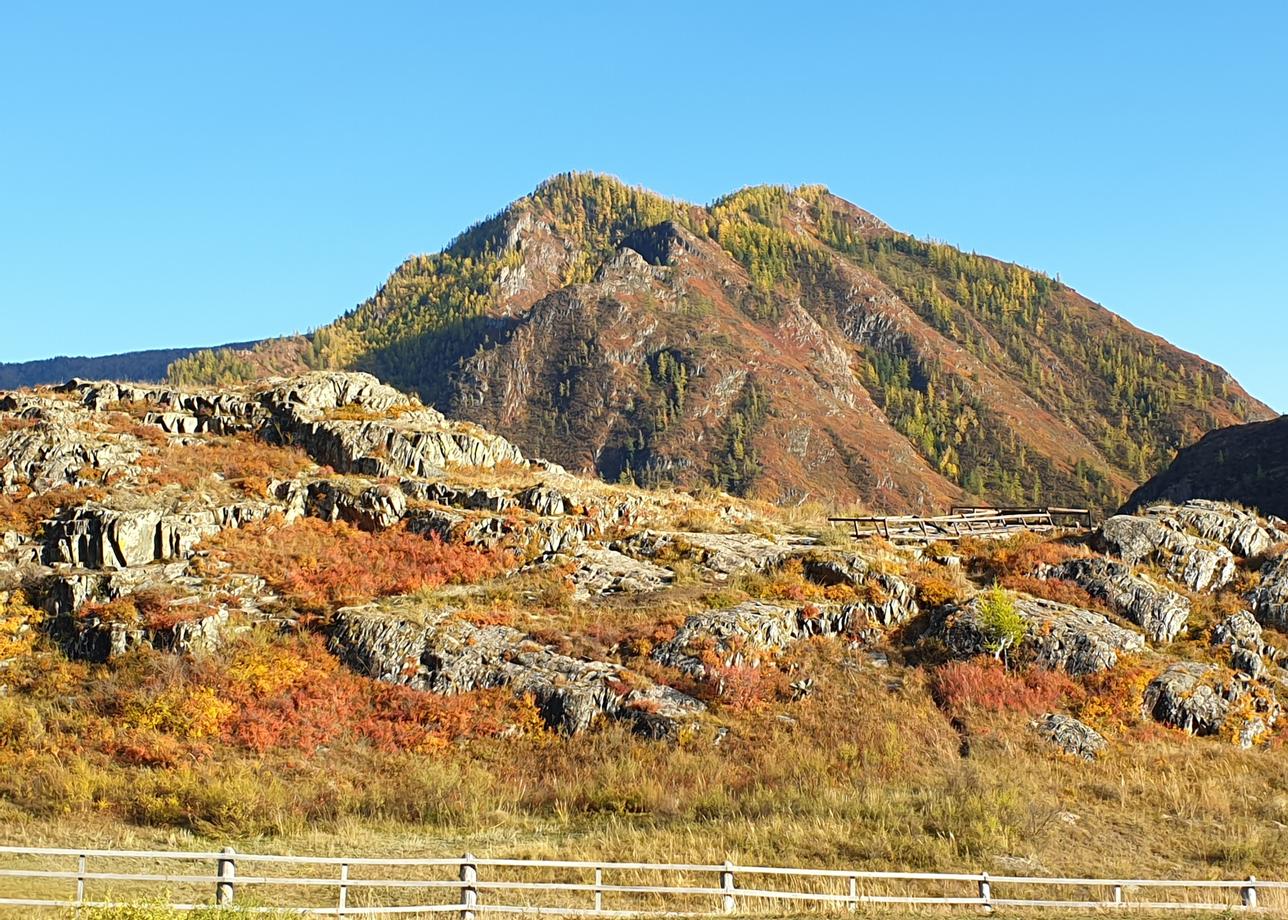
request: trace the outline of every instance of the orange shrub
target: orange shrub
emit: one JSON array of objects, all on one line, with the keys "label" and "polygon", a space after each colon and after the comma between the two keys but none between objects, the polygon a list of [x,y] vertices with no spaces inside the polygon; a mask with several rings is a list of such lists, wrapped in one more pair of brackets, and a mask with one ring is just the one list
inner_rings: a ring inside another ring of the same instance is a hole
[{"label": "orange shrub", "polygon": [[0,531],[15,531],[32,536],[42,521],[52,518],[62,509],[78,506],[90,501],[103,499],[105,493],[99,488],[75,488],[69,485],[62,485],[38,494],[33,494],[25,488],[16,493],[0,494]]},{"label": "orange shrub", "polygon": [[498,550],[489,551],[460,544],[445,544],[436,534],[425,537],[409,533],[401,526],[376,533],[364,532],[345,523],[306,518],[288,525],[278,516],[266,521],[223,531],[201,544],[210,553],[201,565],[226,564],[236,571],[259,575],[292,602],[304,609],[319,612],[335,606],[363,603],[382,596],[408,593],[449,583],[476,583],[501,574],[509,563],[508,553]]},{"label": "orange shrub", "polygon": [[263,496],[271,479],[290,479],[312,466],[311,459],[300,449],[275,446],[247,437],[229,437],[191,445],[170,444],[140,461],[144,470],[142,484],[158,488],[176,485],[188,491],[217,476],[249,495]]},{"label": "orange shrub", "polygon": [[1074,582],[1061,579],[1041,579],[1029,576],[1010,575],[1003,578],[1000,584],[1006,589],[1059,603],[1092,610],[1103,609],[1104,605],[1091,596],[1087,591]]},{"label": "orange shrub", "polygon": [[1122,656],[1115,667],[1088,676],[1083,679],[1084,694],[1075,707],[1075,716],[1103,734],[1118,734],[1143,723],[1142,701],[1145,688],[1158,672],[1156,668],[1147,667],[1136,656]]},{"label": "orange shrub", "polygon": [[965,661],[954,661],[941,666],[932,673],[931,688],[935,699],[944,710],[955,715],[971,711],[1001,712],[1006,711],[1035,715],[1055,708],[1062,700],[1075,696],[1078,689],[1064,673],[1032,667],[1021,672],[1008,671],[1000,662],[986,656]]},{"label": "orange shrub", "polygon": [[966,539],[961,542],[961,549],[964,555],[980,573],[994,580],[1000,580],[1008,576],[1031,576],[1037,567],[1043,565],[1055,565],[1072,559],[1086,557],[1090,553],[1085,545],[1062,538],[1049,539],[1039,534],[1024,532],[1005,539]]}]

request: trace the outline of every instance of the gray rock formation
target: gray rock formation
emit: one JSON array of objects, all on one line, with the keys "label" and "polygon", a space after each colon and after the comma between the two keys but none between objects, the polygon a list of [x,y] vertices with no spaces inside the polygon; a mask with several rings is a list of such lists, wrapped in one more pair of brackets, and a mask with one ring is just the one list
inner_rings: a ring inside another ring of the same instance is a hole
[{"label": "gray rock formation", "polygon": [[612,544],[612,548],[629,555],[660,561],[684,559],[718,575],[728,575],[765,570],[781,562],[798,549],[799,545],[746,533],[716,534],[693,532],[666,532],[646,530]]},{"label": "gray rock formation", "polygon": [[1261,572],[1261,580],[1258,586],[1249,594],[1248,599],[1258,619],[1264,624],[1282,629],[1288,629],[1288,554],[1265,564]]},{"label": "gray rock formation", "polygon": [[149,565],[153,562],[190,557],[196,544],[221,530],[265,519],[279,508],[275,504],[263,501],[247,501],[218,507],[189,510],[169,510],[167,506],[157,505],[118,510],[93,501],[65,512],[45,524],[44,557],[47,564],[65,564],[88,569],[115,569]]},{"label": "gray rock formation", "polygon": [[1177,662],[1168,668],[1146,687],[1142,704],[1144,713],[1153,719],[1197,735],[1213,735],[1220,730],[1230,710],[1229,689],[1220,681],[1221,669],[1214,665],[1191,662]]},{"label": "gray rock formation", "polygon": [[1104,551],[1120,556],[1129,566],[1144,562],[1156,562],[1176,581],[1196,591],[1222,587],[1234,577],[1235,561],[1230,550],[1218,543],[1188,534],[1178,522],[1126,515],[1119,515],[1106,520],[1097,534],[1097,542]]},{"label": "gray rock formation", "polygon": [[1107,747],[1107,743],[1101,735],[1089,726],[1070,716],[1062,714],[1048,713],[1035,723],[1035,727],[1040,737],[1064,753],[1088,761],[1095,761]]},{"label": "gray rock formation", "polygon": [[330,635],[330,647],[347,665],[366,676],[427,691],[447,694],[504,686],[519,695],[531,695],[548,726],[569,734],[586,730],[600,717],[627,722],[639,733],[656,738],[675,738],[704,708],[701,703],[669,687],[648,680],[613,663],[574,658],[557,652],[506,626],[476,626],[456,617],[450,610],[422,614],[391,612],[372,605],[338,611]]},{"label": "gray rock formation", "polygon": [[1238,556],[1246,558],[1260,556],[1278,543],[1288,539],[1288,533],[1281,532],[1271,524],[1264,524],[1256,515],[1227,503],[1202,499],[1194,499],[1179,505],[1160,504],[1149,507],[1141,514],[1170,525],[1178,524],[1205,539],[1222,544]]},{"label": "gray rock formation", "polygon": [[[1016,654],[1033,660],[1042,667],[1063,670],[1074,676],[1085,675],[1113,667],[1121,653],[1141,651],[1145,646],[1144,636],[1114,624],[1101,614],[1044,600],[1022,596],[1015,599],[1015,609],[1028,627]],[[990,653],[991,635],[982,619],[979,599],[975,598],[962,607],[949,607],[937,612],[930,634],[941,640],[954,657],[963,659]]]},{"label": "gray rock formation", "polygon": [[230,611],[225,608],[211,614],[158,627],[104,620],[98,617],[88,617],[63,627],[67,635],[62,647],[69,657],[96,662],[106,662],[138,647],[150,647],[160,651],[188,654],[212,653],[226,640],[230,631]]},{"label": "gray rock formation", "polygon": [[725,666],[748,665],[757,666],[806,634],[802,628],[800,615],[797,610],[757,601],[748,601],[731,608],[707,611],[688,617],[673,638],[656,646],[650,655],[654,661],[693,676],[701,677],[708,676],[708,667],[704,657],[711,655]]},{"label": "gray rock formation", "polygon": [[569,578],[576,591],[576,595],[583,599],[592,595],[606,595],[626,592],[637,593],[658,590],[672,583],[676,577],[671,570],[645,561],[635,559],[613,550],[600,546],[580,545],[566,553],[552,553],[543,556],[526,568],[546,570],[561,568],[570,568]]},{"label": "gray rock formation", "polygon": [[1105,600],[1120,614],[1142,628],[1152,642],[1169,642],[1182,632],[1191,611],[1191,601],[1181,594],[1159,585],[1147,577],[1136,575],[1128,565],[1103,558],[1073,559],[1055,566],[1046,566],[1038,571],[1038,577],[1068,580],[1077,584],[1093,596]]}]

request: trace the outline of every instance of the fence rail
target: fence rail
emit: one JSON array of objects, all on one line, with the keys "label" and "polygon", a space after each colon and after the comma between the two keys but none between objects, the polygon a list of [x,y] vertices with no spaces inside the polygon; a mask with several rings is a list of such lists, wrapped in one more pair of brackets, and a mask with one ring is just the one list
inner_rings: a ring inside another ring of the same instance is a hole
[{"label": "fence rail", "polygon": [[850,525],[855,539],[884,538],[893,542],[954,542],[966,537],[1001,536],[1024,532],[1048,533],[1061,529],[1090,529],[1092,513],[1087,509],[1065,508],[1000,508],[956,506],[950,514],[928,517],[905,515],[884,516],[830,517],[829,522]]},{"label": "fence rail", "polygon": [[[2,846],[0,850],[0,909],[111,907],[158,897],[180,912],[217,906],[238,907],[250,913],[281,912],[350,918],[454,913],[467,920],[489,913],[604,917],[705,916],[717,913],[765,913],[794,904],[853,911],[862,905],[927,905],[977,907],[1184,909],[1281,913],[1284,905],[1259,905],[1259,895],[1281,896],[1288,882],[1247,879],[1191,880],[1008,876],[983,873],[935,873],[706,864],[478,858],[470,854],[454,858],[410,858],[310,857],[220,852],[130,851]],[[124,871],[141,864],[152,871]],[[266,900],[263,891],[285,895]]]}]

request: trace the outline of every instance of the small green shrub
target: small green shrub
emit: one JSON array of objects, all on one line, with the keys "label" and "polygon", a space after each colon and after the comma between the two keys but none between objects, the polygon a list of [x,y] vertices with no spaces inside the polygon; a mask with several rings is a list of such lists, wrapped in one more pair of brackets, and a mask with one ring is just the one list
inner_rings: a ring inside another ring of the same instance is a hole
[{"label": "small green shrub", "polygon": [[995,585],[979,597],[979,623],[985,634],[985,648],[999,660],[1004,660],[1009,650],[1019,644],[1027,633],[1027,624],[1017,610],[1013,596],[1000,586]]}]

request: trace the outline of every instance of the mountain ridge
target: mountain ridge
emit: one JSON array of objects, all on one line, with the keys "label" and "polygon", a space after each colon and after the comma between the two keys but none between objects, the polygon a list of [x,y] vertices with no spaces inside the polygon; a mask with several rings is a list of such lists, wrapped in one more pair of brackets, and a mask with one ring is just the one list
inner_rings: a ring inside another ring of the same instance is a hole
[{"label": "mountain ridge", "polygon": [[593,174],[562,174],[457,236],[439,253],[407,258],[370,298],[307,337],[269,341],[249,349],[198,352],[171,365],[172,383],[224,383],[312,369],[361,369],[417,394],[429,405],[510,436],[523,449],[608,479],[687,486],[710,483],[726,490],[787,503],[816,500],[901,510],[932,510],[968,497],[1009,502],[1073,501],[1108,510],[1204,431],[1273,414],[1221,369],[1132,325],[1041,272],[905,235],[821,186],[745,188],[699,207]]}]

